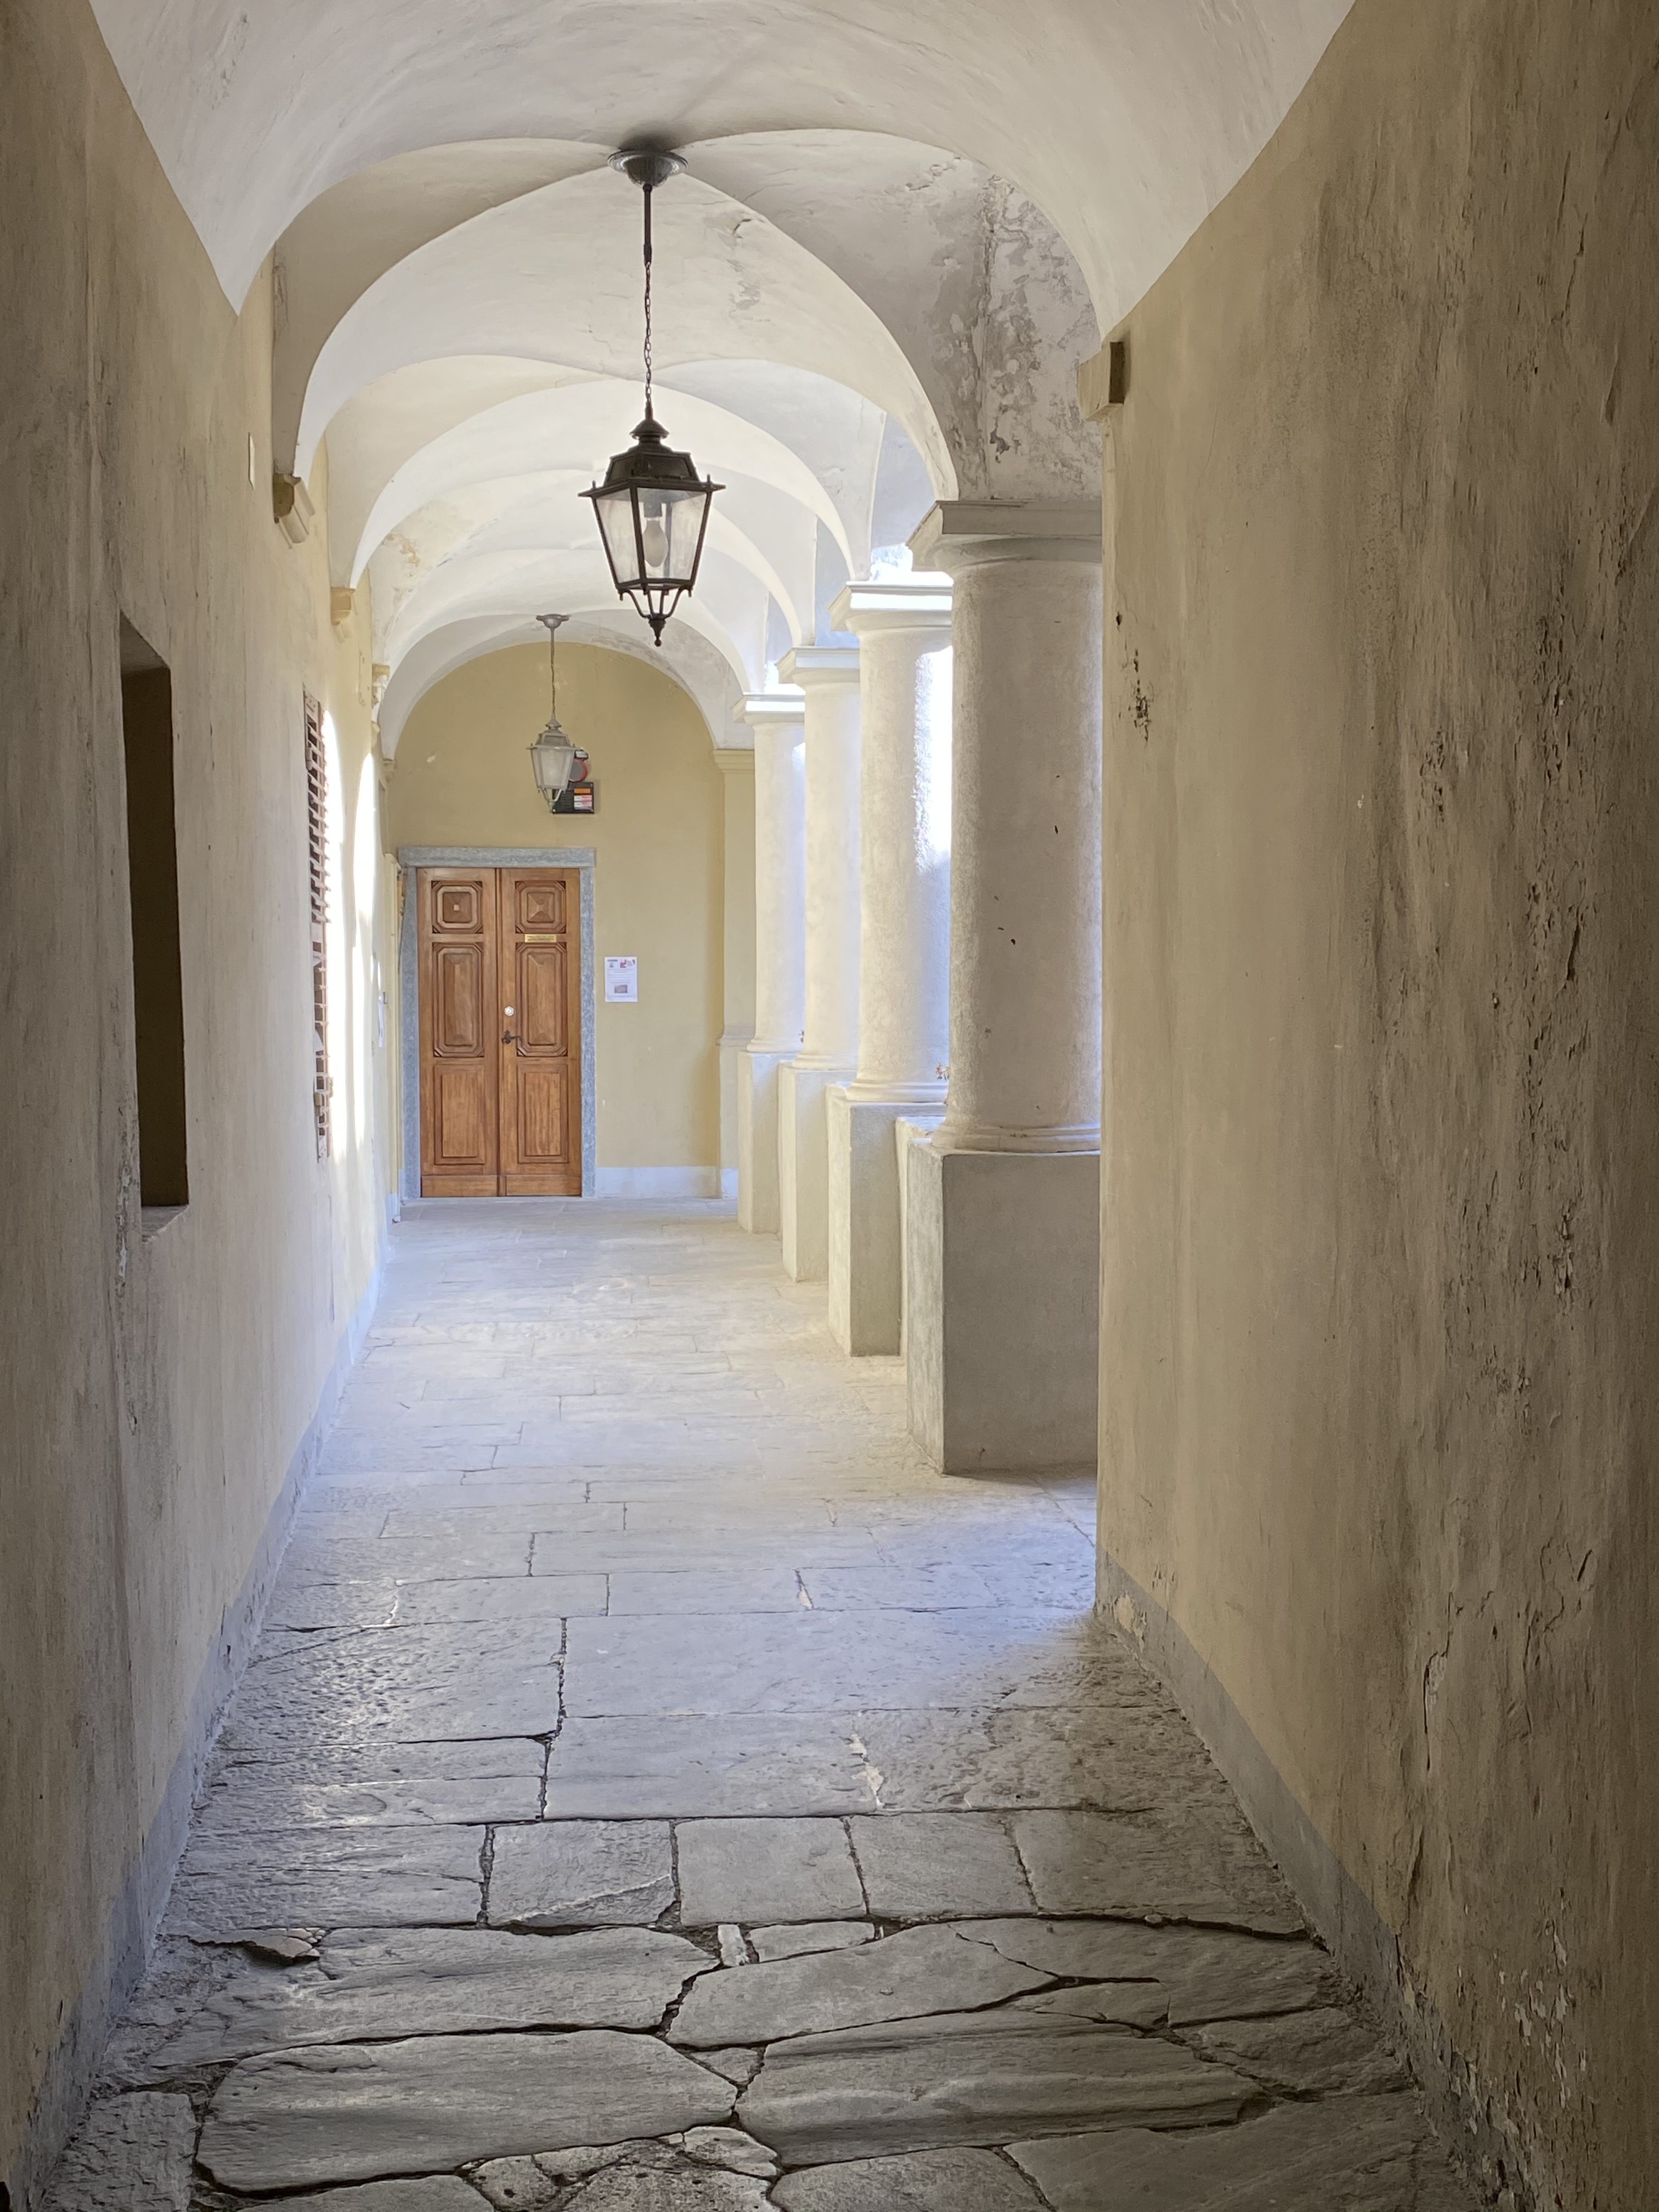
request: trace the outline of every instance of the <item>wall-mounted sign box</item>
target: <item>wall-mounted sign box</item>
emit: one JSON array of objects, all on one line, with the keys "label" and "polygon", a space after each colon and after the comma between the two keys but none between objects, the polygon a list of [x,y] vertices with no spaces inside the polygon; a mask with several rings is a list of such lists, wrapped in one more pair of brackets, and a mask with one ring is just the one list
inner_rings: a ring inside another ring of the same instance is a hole
[{"label": "wall-mounted sign box", "polygon": [[590,780],[570,784],[552,805],[551,811],[556,815],[577,814],[593,814],[596,811],[596,784]]},{"label": "wall-mounted sign box", "polygon": [[636,1003],[638,1000],[638,964],[636,957],[628,956],[619,957],[607,956],[605,960],[605,997],[608,1003]]}]

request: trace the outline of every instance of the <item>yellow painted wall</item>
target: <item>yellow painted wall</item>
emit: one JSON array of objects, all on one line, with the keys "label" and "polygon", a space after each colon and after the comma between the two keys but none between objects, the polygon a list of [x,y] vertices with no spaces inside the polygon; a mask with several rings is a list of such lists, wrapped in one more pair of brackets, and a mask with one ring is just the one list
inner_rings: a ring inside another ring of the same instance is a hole
[{"label": "yellow painted wall", "polygon": [[[22,2203],[70,2121],[170,1877],[201,1750],[260,1595],[249,1583],[380,1249],[390,1124],[374,1054],[376,970],[389,963],[364,649],[366,611],[341,636],[331,627],[325,544],[289,545],[271,520],[269,272],[234,312],[140,130],[84,0],[10,0],[0,14],[0,402],[7,469],[0,513],[0,1251],[5,1254],[0,1425],[0,2177]],[[158,1235],[144,1236],[138,1195],[118,653],[123,612],[172,669],[190,1206]],[[302,691],[328,708],[332,760],[331,1012],[337,1146],[325,1164],[314,1146]]]},{"label": "yellow painted wall", "polygon": [[1335,1886],[1326,1923],[1389,1961],[1416,2045],[1462,2054],[1457,2136],[1528,2179],[1538,2206],[1650,2212],[1659,2178],[1659,946],[1654,695],[1659,672],[1659,18],[1649,0],[1516,9],[1501,0],[1358,0],[1273,143],[1127,320],[1127,402],[1114,412],[1105,772],[1105,1079],[1101,1501],[1102,1547],[1173,1618],[1335,1857],[1399,1949]]},{"label": "yellow painted wall", "polygon": [[[592,846],[595,851],[598,1158],[600,1169],[718,1166],[720,1159],[718,1043],[722,1021],[722,788],[708,727],[696,705],[672,679],[635,658],[577,643],[558,650],[561,723],[589,751],[599,798],[595,815],[550,817],[534,787],[526,750],[548,714],[548,655],[537,646],[507,648],[458,669],[424,696],[404,730],[387,793],[390,841],[394,848],[451,846],[519,848]],[[608,1006],[604,1000],[603,957],[629,953],[639,959],[639,1003]]]}]

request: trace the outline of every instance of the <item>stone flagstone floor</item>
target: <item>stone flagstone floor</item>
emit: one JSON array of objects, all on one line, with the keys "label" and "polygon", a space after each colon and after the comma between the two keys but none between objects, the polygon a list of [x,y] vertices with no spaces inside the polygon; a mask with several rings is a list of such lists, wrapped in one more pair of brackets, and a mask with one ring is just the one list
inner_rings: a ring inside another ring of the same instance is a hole
[{"label": "stone flagstone floor", "polygon": [[254,1660],[226,1719],[148,1984],[110,2050],[100,2096],[55,2182],[58,2212],[177,2212],[264,2203],[337,2212],[1462,2212],[1469,2207],[1398,2064],[1358,2014],[1192,1732],[1120,1640],[1091,1621],[1091,1485],[939,1479],[907,1444],[899,1363],[842,1359],[826,1334],[822,1291],[783,1279],[775,1243],[745,1237],[718,1207],[523,1201],[416,1207],[398,1232],[382,1309],[297,1523]]}]

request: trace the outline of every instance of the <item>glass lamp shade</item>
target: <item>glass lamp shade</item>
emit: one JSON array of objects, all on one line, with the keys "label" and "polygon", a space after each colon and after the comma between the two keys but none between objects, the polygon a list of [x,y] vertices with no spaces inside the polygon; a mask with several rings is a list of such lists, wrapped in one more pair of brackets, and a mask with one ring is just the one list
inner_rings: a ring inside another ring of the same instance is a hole
[{"label": "glass lamp shade", "polygon": [[661,428],[649,412],[635,428],[634,447],[611,459],[604,482],[580,495],[593,503],[610,568],[620,597],[629,599],[649,624],[659,646],[665,624],[696,582],[713,495],[725,487],[698,477],[690,455],[667,448]]},{"label": "glass lamp shade", "polygon": [[539,734],[529,749],[536,785],[550,811],[568,786],[578,756],[578,748],[554,720]]}]

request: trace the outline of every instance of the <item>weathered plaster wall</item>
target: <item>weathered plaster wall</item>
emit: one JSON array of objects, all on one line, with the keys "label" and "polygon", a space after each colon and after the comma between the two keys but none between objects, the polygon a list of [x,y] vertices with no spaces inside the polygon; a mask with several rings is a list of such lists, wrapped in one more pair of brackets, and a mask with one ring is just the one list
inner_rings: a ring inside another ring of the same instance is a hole
[{"label": "weathered plaster wall", "polygon": [[[1652,892],[1659,833],[1659,19],[1644,0],[1360,0],[1276,139],[1130,319],[1128,400],[1115,415],[1115,578],[1109,552],[1102,1538],[1139,1594],[1105,1579],[1123,1620],[1154,1638],[1165,1607],[1357,1888],[1397,1937],[1404,2008],[1467,2058],[1542,2202],[1611,2212],[1649,2207],[1659,2165],[1659,1786],[1650,1748],[1659,1723],[1659,941]],[[1356,1956],[1366,1915],[1329,1888]]]},{"label": "weathered plaster wall", "polygon": [[[64,2129],[169,1876],[208,1724],[244,1645],[273,1509],[304,1467],[307,1436],[379,1255],[386,1127],[369,1056],[379,853],[358,652],[329,628],[325,548],[290,548],[270,520],[268,283],[234,317],[133,117],[83,0],[9,0],[0,14],[0,673],[1,1251],[5,1255],[0,1412],[0,2175],[21,2204]],[[140,1234],[117,641],[123,611],[172,665],[191,1202],[158,1237]],[[336,1159],[319,1166],[313,1141],[301,685],[329,707],[336,757]]]},{"label": "weathered plaster wall", "polygon": [[[386,797],[393,847],[467,846],[521,848],[591,846],[595,851],[598,1145],[599,1169],[718,1167],[720,1158],[718,1051],[723,993],[722,788],[708,730],[698,708],[673,680],[629,656],[572,643],[557,653],[560,722],[590,753],[599,804],[595,814],[550,817],[533,785],[526,749],[548,715],[548,658],[539,647],[517,647],[471,661],[436,684],[409,717]],[[605,1004],[602,959],[626,953],[639,958],[639,1003]]]}]

